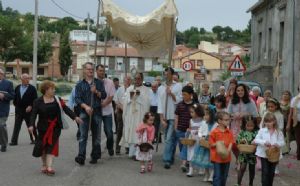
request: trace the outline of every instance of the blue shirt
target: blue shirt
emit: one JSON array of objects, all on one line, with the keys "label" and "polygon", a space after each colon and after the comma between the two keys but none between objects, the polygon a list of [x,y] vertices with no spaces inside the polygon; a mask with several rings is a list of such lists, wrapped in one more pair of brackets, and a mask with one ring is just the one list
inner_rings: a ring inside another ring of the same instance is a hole
[{"label": "blue shirt", "polygon": [[21,99],[28,88],[28,85],[21,85],[20,87],[20,91]]},{"label": "blue shirt", "polygon": [[69,95],[68,106],[69,107],[72,109],[74,109],[75,105],[76,107],[75,98],[75,91],[76,87],[74,87],[71,92],[70,97]]}]

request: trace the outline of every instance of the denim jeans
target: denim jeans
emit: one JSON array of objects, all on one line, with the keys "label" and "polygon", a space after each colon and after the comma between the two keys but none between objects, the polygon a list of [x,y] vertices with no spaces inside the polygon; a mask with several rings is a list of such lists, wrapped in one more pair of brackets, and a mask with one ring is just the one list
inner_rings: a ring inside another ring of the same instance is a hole
[{"label": "denim jeans", "polygon": [[[91,127],[92,137],[92,147],[91,158],[94,159],[100,159],[101,157],[101,146],[100,129],[102,118],[101,119],[102,116],[98,113],[96,113],[92,115]],[[85,113],[81,113],[80,116],[84,123],[79,125],[80,132],[79,147],[79,151],[78,156],[84,159],[85,159],[86,155],[86,149],[88,137],[89,125],[90,117]]]},{"label": "denim jeans", "polygon": [[[102,119],[104,126],[104,131],[107,139],[106,144],[107,149],[109,150],[113,150],[114,139],[112,127],[113,123],[112,118],[112,114],[109,115],[103,116],[102,115]],[[100,134],[99,133],[101,139],[101,133]],[[99,130],[101,131],[101,129]],[[101,128],[101,125],[100,126]]]},{"label": "denim jeans", "polygon": [[164,133],[165,135],[165,146],[163,154],[163,159],[164,163],[173,164],[174,160],[174,156],[176,147],[174,143],[174,138],[175,134],[174,127],[174,120],[167,120],[167,126]]},{"label": "denim jeans", "polygon": [[231,163],[214,163],[214,171],[213,182],[213,186],[226,186],[226,182],[228,175],[230,164]]},{"label": "denim jeans", "polygon": [[1,117],[0,120],[0,145],[3,146],[7,146],[8,140],[8,136],[7,129],[6,125],[7,117]]},{"label": "denim jeans", "polygon": [[180,155],[180,159],[183,160],[187,160],[187,146],[180,143],[180,138],[185,138],[186,134],[186,132],[178,130],[175,130],[175,136],[174,140],[175,148],[176,150],[177,144],[179,145]]},{"label": "denim jeans", "polygon": [[277,163],[273,163],[269,162],[266,158],[261,158],[262,174],[262,186],[271,186],[273,185],[273,181],[275,173],[275,170]]}]

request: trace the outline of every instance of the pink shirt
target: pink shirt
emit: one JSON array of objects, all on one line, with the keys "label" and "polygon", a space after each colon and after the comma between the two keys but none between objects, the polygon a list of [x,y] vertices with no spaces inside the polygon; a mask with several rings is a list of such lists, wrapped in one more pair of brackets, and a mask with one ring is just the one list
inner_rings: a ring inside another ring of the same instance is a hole
[{"label": "pink shirt", "polygon": [[[112,80],[108,79],[104,79],[104,84],[105,90],[107,94],[107,96],[105,100],[102,101],[106,101],[109,97],[113,97],[115,93],[115,87]],[[104,116],[105,116],[109,115],[113,113],[113,108],[112,103],[111,103],[106,106],[102,108],[102,112]]]},{"label": "pink shirt", "polygon": [[147,141],[151,141],[151,143],[154,139],[155,135],[155,129],[153,125],[151,126],[150,126],[146,124],[143,123],[139,124],[136,130],[136,131],[138,134],[142,134],[146,128],[147,132]]}]

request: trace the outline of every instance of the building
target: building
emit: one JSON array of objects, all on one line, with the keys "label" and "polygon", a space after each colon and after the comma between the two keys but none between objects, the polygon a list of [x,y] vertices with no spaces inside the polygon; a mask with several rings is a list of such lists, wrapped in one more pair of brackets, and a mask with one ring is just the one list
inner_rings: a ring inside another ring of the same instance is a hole
[{"label": "building", "polygon": [[203,50],[210,53],[219,53],[219,44],[213,44],[210,42],[204,41],[200,41],[200,44],[198,45],[198,49]]},{"label": "building", "polygon": [[74,30],[70,31],[70,41],[85,41],[87,42],[89,38],[89,41],[94,41],[95,43],[96,39],[96,34],[93,32],[86,30]]},{"label": "building", "polygon": [[269,89],[273,90],[274,96],[279,97],[283,90],[289,90],[296,94],[297,90],[297,86],[299,84],[300,39],[300,0],[260,0],[247,11],[252,13],[251,28],[252,33],[251,38],[252,51],[251,52],[251,62],[252,66],[246,73],[245,78],[254,80],[261,83],[265,89]]}]

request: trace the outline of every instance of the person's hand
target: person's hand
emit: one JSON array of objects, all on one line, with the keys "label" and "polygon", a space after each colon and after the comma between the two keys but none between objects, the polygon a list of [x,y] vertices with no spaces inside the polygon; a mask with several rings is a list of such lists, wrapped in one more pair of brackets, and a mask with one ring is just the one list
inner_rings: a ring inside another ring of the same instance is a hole
[{"label": "person's hand", "polygon": [[171,89],[169,86],[166,88],[166,92],[169,96],[170,95],[172,94]]},{"label": "person's hand", "polygon": [[81,124],[83,124],[83,120],[79,117],[76,117],[75,119],[76,123]]},{"label": "person's hand", "polygon": [[32,134],[34,129],[31,125],[28,129],[29,133]]},{"label": "person's hand", "polygon": [[31,112],[32,108],[32,106],[28,106],[26,109],[26,113],[27,113]]},{"label": "person's hand", "polygon": [[90,116],[92,115],[93,111],[93,109],[91,107],[87,106],[85,108],[86,113]]},{"label": "person's hand", "polygon": [[5,95],[2,93],[0,93],[0,99],[2,100],[3,99]]},{"label": "person's hand", "polygon": [[163,119],[162,118],[161,123],[164,128],[167,128],[167,123],[165,119]]},{"label": "person's hand", "polygon": [[96,94],[97,92],[97,90],[95,85],[91,85],[91,89],[90,89],[92,93]]}]

